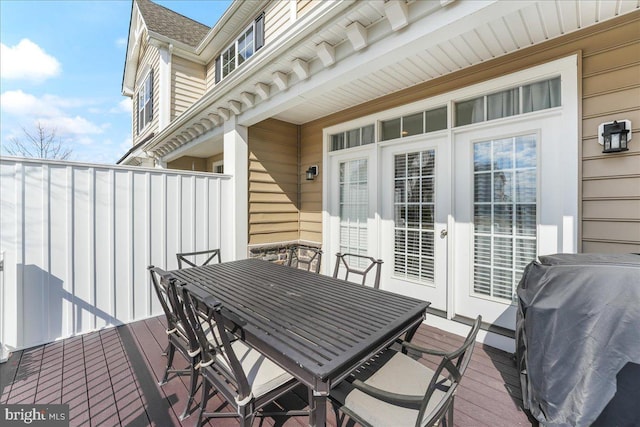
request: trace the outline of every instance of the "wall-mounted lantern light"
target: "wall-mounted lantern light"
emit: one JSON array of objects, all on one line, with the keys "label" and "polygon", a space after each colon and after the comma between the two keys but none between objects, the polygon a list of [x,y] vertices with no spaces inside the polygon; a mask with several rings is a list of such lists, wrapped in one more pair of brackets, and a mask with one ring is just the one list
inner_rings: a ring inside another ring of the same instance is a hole
[{"label": "wall-mounted lantern light", "polygon": [[598,141],[603,147],[603,153],[608,153],[626,151],[628,150],[628,143],[631,139],[632,134],[631,131],[631,120],[621,120],[619,121],[614,121],[600,124],[598,128]]},{"label": "wall-mounted lantern light", "polygon": [[306,171],[306,180],[310,180],[309,181],[316,179],[315,178],[318,174],[318,166],[316,165],[312,165],[314,166],[310,166]]}]

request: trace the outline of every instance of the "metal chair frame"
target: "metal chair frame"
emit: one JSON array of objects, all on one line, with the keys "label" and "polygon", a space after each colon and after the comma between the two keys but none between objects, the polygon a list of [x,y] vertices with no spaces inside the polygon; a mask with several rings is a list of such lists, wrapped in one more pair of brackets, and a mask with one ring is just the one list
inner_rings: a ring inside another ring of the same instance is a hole
[{"label": "metal chair frame", "polygon": [[[197,389],[197,380],[198,376],[196,372],[197,366],[200,361],[200,347],[196,336],[187,321],[181,293],[177,288],[176,278],[158,267],[148,266],[153,286],[165,314],[167,325],[168,346],[165,352],[167,356],[167,363],[163,377],[159,385],[167,383],[169,373],[184,374],[188,373],[190,377],[188,402],[179,419],[183,419],[189,416],[189,411]],[[176,349],[189,363],[189,368],[184,370],[172,369]]]},{"label": "metal chair frame", "polygon": [[[306,271],[312,271],[311,268],[315,260],[316,262],[314,272],[319,274],[321,265],[321,260],[323,252],[320,248],[310,246],[306,245],[299,244],[289,247],[287,265],[288,266],[300,268],[301,265],[306,267]],[[310,258],[302,258],[298,255],[301,250],[314,253]],[[295,265],[293,264],[295,259]]]},{"label": "metal chair frame", "polygon": [[[439,422],[442,426],[454,426],[454,400],[457,389],[470,362],[474,347],[477,334],[480,328],[482,317],[478,316],[474,322],[471,329],[462,345],[454,351],[447,352],[425,348],[402,340],[397,341],[402,347],[402,353],[413,352],[438,356],[442,358],[429,383],[426,393],[422,396],[407,395],[390,392],[367,384],[358,378],[356,374],[347,380],[354,388],[375,398],[388,403],[410,408],[418,409],[418,413],[415,426],[432,426]],[[441,374],[445,374],[450,384],[445,394],[428,415],[424,413],[435,390],[443,386],[441,382]],[[366,427],[375,427],[347,408],[340,405],[339,409],[353,420]],[[338,401],[332,399],[334,404],[341,405]],[[388,348],[386,352],[396,352]]]},{"label": "metal chair frame", "polygon": [[[374,284],[374,288],[378,289],[380,284],[380,278],[381,266],[384,262],[380,259],[376,259],[372,257],[368,256],[349,253],[342,253],[338,252],[336,255],[336,261],[333,276],[334,278],[338,278],[341,264],[346,270],[344,279],[348,281],[349,273],[358,274],[362,276],[362,285],[365,285],[367,275],[375,266],[376,270]],[[350,266],[347,262],[346,257],[351,257],[368,260],[370,264],[364,269],[360,269]]]},{"label": "metal chair frame", "polygon": [[[251,427],[254,417],[279,416],[297,416],[308,415],[310,411],[291,411],[269,412],[259,411],[264,407],[300,384],[297,380],[293,379],[259,396],[254,396],[246,374],[238,357],[235,353],[231,344],[235,338],[232,332],[241,333],[237,325],[244,325],[244,321],[223,307],[215,297],[196,286],[190,284],[181,287],[186,305],[189,322],[197,337],[201,351],[200,373],[202,378],[202,395],[197,425],[202,425],[204,419],[238,417],[242,427]],[[232,412],[205,412],[212,385],[236,411]],[[203,324],[213,328],[218,328],[218,333],[207,337],[202,329]],[[223,357],[226,367],[218,360]]]},{"label": "metal chair frame", "polygon": [[[216,258],[218,263],[222,262],[221,261],[221,249],[211,249],[207,250],[191,252],[177,253],[176,255],[179,269],[183,269],[182,263],[184,262],[189,267],[193,267],[202,266],[210,264],[213,259]],[[193,257],[204,254],[211,254],[202,264],[198,265],[196,262],[189,259],[186,257]]]}]

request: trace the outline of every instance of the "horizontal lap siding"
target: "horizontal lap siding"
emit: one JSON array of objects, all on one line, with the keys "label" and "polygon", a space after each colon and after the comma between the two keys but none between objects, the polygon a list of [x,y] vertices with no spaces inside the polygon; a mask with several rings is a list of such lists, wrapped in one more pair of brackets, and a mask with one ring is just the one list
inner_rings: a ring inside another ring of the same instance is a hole
[{"label": "horizontal lap siding", "polygon": [[[640,136],[635,137],[629,144],[630,149],[627,153],[603,155],[600,145],[596,142],[598,124],[616,119],[628,119],[632,121],[634,134],[640,135],[640,12],[634,12],[599,25],[445,76],[343,111],[303,125],[301,129],[301,171],[312,164],[320,165],[320,176],[310,185],[301,185],[300,238],[321,242],[322,178],[322,129],[340,123],[430,97],[577,53],[581,56],[582,110],[581,207],[580,229],[582,252],[640,252],[640,238],[636,229],[640,218]],[[630,230],[624,237],[617,233],[626,227]]]},{"label": "horizontal lap siding", "polygon": [[249,128],[249,244],[273,243],[298,239],[298,166],[297,143],[297,126],[273,119],[269,119]]},{"label": "horizontal lap siding", "polygon": [[321,3],[321,1],[317,0],[297,0],[297,6],[296,4],[297,12],[297,17],[299,18]]},{"label": "horizontal lap siding", "polygon": [[265,22],[264,26],[265,34],[265,45],[271,43],[274,39],[291,25],[290,16],[291,18],[291,7],[290,2],[281,1],[277,2],[271,2],[265,11]]},{"label": "horizontal lap siding", "polygon": [[172,96],[171,103],[171,119],[172,121],[185,111],[203,96],[206,87],[205,80],[205,67],[201,65],[173,55],[171,69],[171,92]]},{"label": "horizontal lap siding", "polygon": [[324,166],[322,162],[322,125],[303,125],[301,132],[301,156],[300,173],[304,173],[309,166],[313,165],[317,165],[319,169],[319,173],[315,180],[311,181],[301,180],[300,207],[300,239],[305,241],[322,242],[322,183],[325,178],[324,173]]},{"label": "horizontal lap siding", "polygon": [[608,36],[602,38],[607,42],[585,50],[583,57],[583,82],[582,173],[582,251],[587,252],[640,252],[640,138],[636,137],[629,144],[629,152],[603,155],[602,146],[598,144],[597,126],[601,123],[614,120],[628,119],[632,121],[632,131],[640,136],[640,37],[638,13],[635,21],[611,29]]}]

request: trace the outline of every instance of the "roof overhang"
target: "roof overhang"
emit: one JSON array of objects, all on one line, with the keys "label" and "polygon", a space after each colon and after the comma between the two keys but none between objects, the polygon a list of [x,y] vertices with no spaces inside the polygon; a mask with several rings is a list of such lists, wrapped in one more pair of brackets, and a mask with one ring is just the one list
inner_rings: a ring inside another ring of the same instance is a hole
[{"label": "roof overhang", "polygon": [[408,2],[375,0],[367,1],[322,2],[203,97],[142,148],[151,155],[164,160],[204,152],[201,143],[221,138],[223,123],[235,114],[238,124],[249,126],[271,117],[297,124],[302,124],[384,96],[517,51],[637,10],[637,1],[605,2],[596,3],[577,0],[550,1],[440,0]]}]

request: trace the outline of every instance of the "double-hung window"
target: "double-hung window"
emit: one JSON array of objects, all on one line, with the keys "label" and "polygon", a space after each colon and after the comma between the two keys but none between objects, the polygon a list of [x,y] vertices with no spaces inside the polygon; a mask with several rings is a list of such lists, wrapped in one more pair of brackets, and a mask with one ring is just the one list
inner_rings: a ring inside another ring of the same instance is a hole
[{"label": "double-hung window", "polygon": [[153,119],[153,70],[151,70],[146,78],[140,86],[138,91],[137,106],[138,121],[137,130],[139,134]]},{"label": "double-hung window", "polygon": [[262,13],[234,41],[231,45],[226,48],[215,60],[215,81],[216,83],[230,74],[239,66],[252,56],[258,50],[264,45],[264,13]]}]

